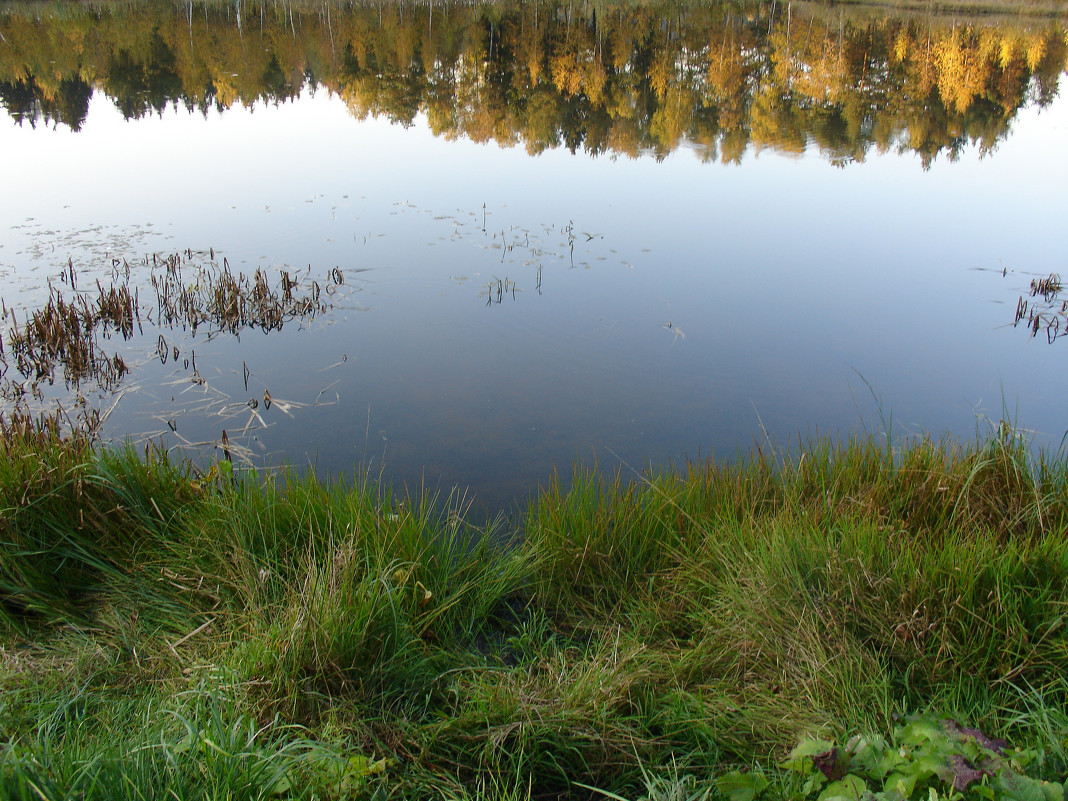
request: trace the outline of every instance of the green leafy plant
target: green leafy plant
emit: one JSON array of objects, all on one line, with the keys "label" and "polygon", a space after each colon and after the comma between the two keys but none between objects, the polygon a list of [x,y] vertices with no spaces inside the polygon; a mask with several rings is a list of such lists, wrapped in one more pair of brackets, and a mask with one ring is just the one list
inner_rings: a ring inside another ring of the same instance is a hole
[{"label": "green leafy plant", "polygon": [[[1005,740],[989,737],[977,728],[966,727],[953,720],[913,715],[896,728],[890,742],[881,737],[853,736],[843,747],[825,740],[811,739],[801,742],[779,766],[788,771],[785,797],[799,801],[857,801],[864,798],[874,801],[900,801],[948,799],[956,801],[1065,801],[1064,783],[1050,780],[1042,774],[1046,759],[1040,748],[1012,748]],[[742,799],[737,793],[725,792],[734,801]]]}]

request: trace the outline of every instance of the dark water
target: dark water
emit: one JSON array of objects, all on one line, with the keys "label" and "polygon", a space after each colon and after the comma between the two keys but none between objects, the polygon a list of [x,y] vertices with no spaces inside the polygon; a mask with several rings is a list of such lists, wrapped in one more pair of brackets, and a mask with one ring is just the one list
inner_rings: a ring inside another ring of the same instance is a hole
[{"label": "dark water", "polygon": [[[795,4],[705,8],[529,4],[485,6],[208,3],[71,6],[6,4],[0,15],[1,278],[5,308],[4,407],[97,409],[107,437],[157,440],[221,457],[254,462],[287,460],[335,476],[363,466],[409,487],[467,487],[488,508],[507,507],[577,459],[613,468],[736,455],[759,442],[786,448],[799,437],[870,430],[971,437],[1006,415],[1044,447],[1057,447],[1068,428],[1068,373],[1061,369],[1063,313],[1057,291],[1031,297],[1031,281],[1064,270],[1068,241],[1068,103],[1060,93],[1066,61],[1065,23],[1054,20],[897,17]],[[95,352],[129,369],[100,378],[57,361],[51,376],[19,369],[11,337],[54,295],[92,300],[112,285],[130,287],[139,319],[126,336],[97,322]],[[207,306],[226,276],[250,293],[259,269],[278,318],[228,315]],[[157,290],[169,276],[202,316],[165,325]],[[1036,307],[1042,314],[1037,335],[1027,323]],[[294,282],[285,301],[282,272]]]}]

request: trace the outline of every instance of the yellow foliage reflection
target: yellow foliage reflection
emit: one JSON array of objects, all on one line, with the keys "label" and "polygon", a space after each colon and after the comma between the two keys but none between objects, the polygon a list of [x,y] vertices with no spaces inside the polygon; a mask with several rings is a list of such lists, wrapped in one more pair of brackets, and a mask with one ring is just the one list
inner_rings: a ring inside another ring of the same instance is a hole
[{"label": "yellow foliage reflection", "polygon": [[1060,21],[1007,23],[849,15],[840,10],[784,4],[685,6],[670,4],[585,6],[551,3],[358,5],[203,1],[195,5],[54,3],[48,15],[32,4],[6,3],[0,9],[0,102],[19,122],[82,126],[93,90],[106,93],[126,117],[140,117],[177,103],[193,110],[288,101],[310,83],[340,95],[357,118],[375,114],[406,125],[423,113],[435,134],[523,146],[532,153],[559,146],[595,153],[662,156],[681,145],[694,146],[703,157],[737,162],[750,147],[798,153],[814,147],[839,165],[894,148],[916,151],[927,165],[941,153],[952,158],[968,143],[988,150],[1007,134],[1012,117],[1025,103],[1050,103],[1066,65],[1068,33]]}]

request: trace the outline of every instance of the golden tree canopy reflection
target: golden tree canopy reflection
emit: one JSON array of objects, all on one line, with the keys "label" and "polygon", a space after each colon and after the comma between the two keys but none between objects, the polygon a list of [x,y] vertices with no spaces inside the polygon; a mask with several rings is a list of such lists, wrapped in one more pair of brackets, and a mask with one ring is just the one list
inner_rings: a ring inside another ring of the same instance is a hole
[{"label": "golden tree canopy reflection", "polygon": [[1048,104],[1055,97],[1068,55],[1068,32],[1061,21],[997,22],[864,16],[794,4],[585,6],[544,2],[485,5],[281,5],[252,1],[236,7],[211,1],[193,6],[158,3],[100,5],[53,3],[56,13],[42,14],[34,4],[6,3],[0,13],[0,103],[19,123],[61,123],[78,130],[84,122],[93,90],[106,93],[126,117],[140,117],[176,104],[199,111],[288,101],[310,83],[340,95],[357,118],[375,115],[406,125],[423,113],[435,134],[524,147],[532,153],[561,146],[592,153],[665,154],[685,144],[698,148],[702,158],[737,162],[751,146],[795,154],[814,147],[837,165],[863,160],[870,151],[913,150],[928,164],[941,154],[952,159],[969,143],[988,150],[1007,134],[1012,116],[1026,103]]}]

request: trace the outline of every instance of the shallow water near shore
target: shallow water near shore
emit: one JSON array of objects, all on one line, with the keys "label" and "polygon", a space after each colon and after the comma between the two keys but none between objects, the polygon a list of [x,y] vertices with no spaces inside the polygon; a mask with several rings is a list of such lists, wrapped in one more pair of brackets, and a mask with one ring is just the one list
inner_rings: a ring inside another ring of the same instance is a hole
[{"label": "shallow water near shore", "polygon": [[[116,10],[84,31],[141,30],[140,39],[82,45],[79,79],[91,88],[83,114],[55,110],[58,82],[32,67],[49,53],[28,50],[33,23],[13,10],[0,18],[5,115],[0,124],[7,190],[0,197],[0,263],[6,337],[58,293],[69,299],[127,285],[138,298],[139,319],[128,335],[100,335],[98,352],[120,356],[129,370],[107,386],[57,371],[49,379],[20,373],[6,338],[6,405],[102,409],[104,437],[154,441],[251,464],[285,461],[331,476],[362,469],[409,488],[467,488],[491,510],[520,502],[553,472],[578,460],[625,469],[737,454],[757,444],[786,448],[799,437],[879,429],[965,438],[1007,415],[1041,447],[1057,448],[1068,428],[1057,303],[1050,303],[1036,333],[1014,312],[1035,300],[1031,284],[1065,268],[1068,102],[1063,95],[1064,27],[1045,20],[1001,28],[995,64],[972,98],[950,80],[945,54],[938,79],[924,88],[917,54],[893,55],[924,40],[917,22],[790,15],[757,5],[748,17],[662,16],[670,37],[625,16],[535,9],[408,8],[408,14],[315,7],[290,20],[276,6],[244,6],[241,29],[229,6],[171,7],[122,19]],[[266,325],[259,318],[230,326],[225,315],[165,321],[156,286],[175,254],[181,263],[179,292],[201,291],[227,274],[253,288],[257,269],[270,292],[315,300]],[[981,54],[994,26],[936,19],[927,37]],[[119,92],[130,58],[144,76],[175,75],[172,88]],[[737,86],[714,80],[728,56],[741,59]],[[262,59],[278,68],[268,89],[225,86],[268,74]],[[931,109],[924,140],[920,121],[899,110],[914,102]],[[814,58],[829,47],[844,54],[834,70]],[[18,105],[14,86],[32,93],[36,103]],[[732,118],[731,98],[741,98],[748,115]],[[78,15],[49,24],[80,31]],[[204,37],[230,35],[231,52]],[[447,38],[466,31],[469,48]]]}]

